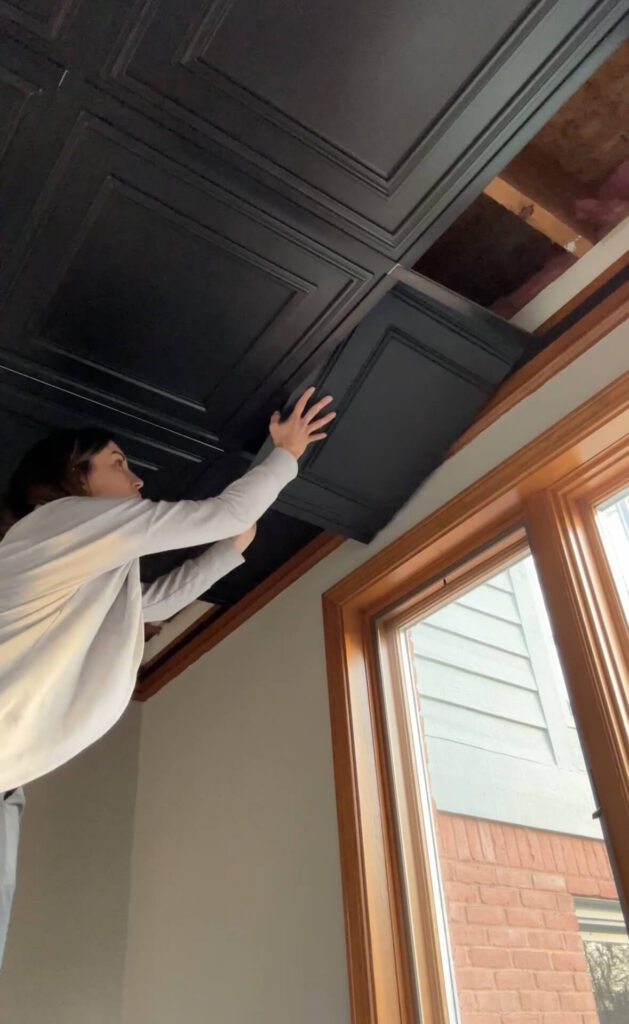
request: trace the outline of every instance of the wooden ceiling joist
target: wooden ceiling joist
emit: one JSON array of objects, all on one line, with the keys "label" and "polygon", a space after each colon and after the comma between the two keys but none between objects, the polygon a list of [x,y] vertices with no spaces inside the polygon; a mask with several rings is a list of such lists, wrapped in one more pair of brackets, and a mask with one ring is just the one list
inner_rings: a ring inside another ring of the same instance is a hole
[{"label": "wooden ceiling joist", "polygon": [[542,233],[552,241],[579,258],[592,247],[592,242],[552,210],[506,180],[502,177],[496,177],[484,190],[485,194]]},{"label": "wooden ceiling joist", "polygon": [[587,185],[565,169],[551,152],[541,149],[535,139],[525,147],[501,172],[500,178],[521,192],[543,208],[553,214],[563,223],[571,227],[577,235],[587,238],[590,242],[595,243],[596,239],[590,226],[579,219],[576,214],[577,200],[592,196],[592,187]]}]

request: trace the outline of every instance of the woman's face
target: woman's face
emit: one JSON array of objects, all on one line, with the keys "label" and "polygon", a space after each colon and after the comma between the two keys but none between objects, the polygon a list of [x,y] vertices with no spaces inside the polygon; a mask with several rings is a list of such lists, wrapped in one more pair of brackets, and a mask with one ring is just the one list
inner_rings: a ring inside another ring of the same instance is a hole
[{"label": "woman's face", "polygon": [[87,479],[87,491],[90,496],[118,498],[131,497],[141,497],[142,480],[132,472],[128,465],[126,458],[117,444],[111,441],[100,451],[90,458],[90,469]]}]

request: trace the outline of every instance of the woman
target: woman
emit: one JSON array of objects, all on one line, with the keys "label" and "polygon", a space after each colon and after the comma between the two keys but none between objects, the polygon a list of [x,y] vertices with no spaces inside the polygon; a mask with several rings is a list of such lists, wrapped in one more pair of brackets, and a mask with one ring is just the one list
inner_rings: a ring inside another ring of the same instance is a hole
[{"label": "woman", "polygon": [[[306,390],[285,422],[274,412],[269,427],[275,448],[266,460],[214,498],[202,501],[154,502],[141,498],[142,481],[131,471],[119,446],[101,429],[61,432],[37,444],[22,460],[10,482],[6,507],[15,521],[0,544],[0,965],[4,948],[14,885],[19,825],[23,804],[22,786],[65,763],[103,735],[120,718],[132,695],[143,650],[143,624],[171,617],[243,561],[242,554],[255,536],[255,524],[297,472],[297,461],[308,445],[325,437],[323,430],[336,413],[321,414],[332,399],[329,395],[306,410],[315,389]],[[140,583],[139,557],[149,553],[217,542],[204,553],[146,587]]]}]

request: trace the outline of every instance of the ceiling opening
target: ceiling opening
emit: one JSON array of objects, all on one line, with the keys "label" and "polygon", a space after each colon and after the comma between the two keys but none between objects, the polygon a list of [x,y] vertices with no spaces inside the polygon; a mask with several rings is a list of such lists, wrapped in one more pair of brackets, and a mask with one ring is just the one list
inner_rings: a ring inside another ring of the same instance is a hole
[{"label": "ceiling opening", "polygon": [[568,271],[629,216],[629,44],[628,40],[573,94],[521,152],[484,190],[419,260],[412,269],[510,320],[544,289]]}]

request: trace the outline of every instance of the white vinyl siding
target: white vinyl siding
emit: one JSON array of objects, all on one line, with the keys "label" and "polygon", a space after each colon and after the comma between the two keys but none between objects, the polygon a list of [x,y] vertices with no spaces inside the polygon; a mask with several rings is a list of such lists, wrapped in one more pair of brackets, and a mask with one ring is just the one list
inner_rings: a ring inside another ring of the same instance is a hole
[{"label": "white vinyl siding", "polygon": [[602,833],[592,815],[594,803],[576,729],[532,559],[528,557],[417,623],[410,630],[425,733],[432,790],[438,809],[532,827],[596,837]]}]

